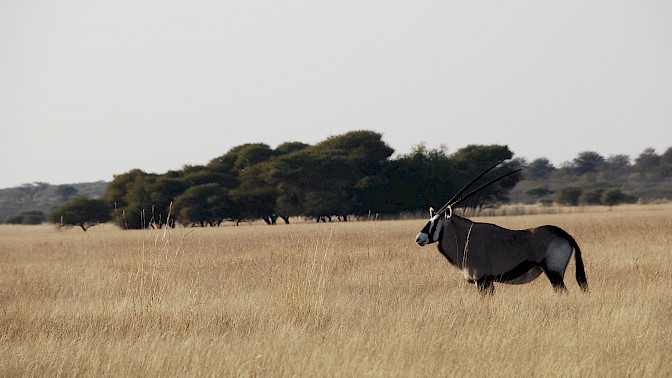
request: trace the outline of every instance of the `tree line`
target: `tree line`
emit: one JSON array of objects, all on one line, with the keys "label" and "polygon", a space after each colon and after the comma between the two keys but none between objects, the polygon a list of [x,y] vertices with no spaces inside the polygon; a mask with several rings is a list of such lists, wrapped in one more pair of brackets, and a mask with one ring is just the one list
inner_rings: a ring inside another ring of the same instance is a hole
[{"label": "tree line", "polygon": [[[380,133],[363,130],[330,137],[314,145],[297,142],[283,143],[274,149],[264,143],[253,143],[237,146],[204,165],[188,166],[161,174],[153,174],[137,169],[115,176],[101,199],[72,199],[49,215],[50,222],[80,226],[85,229],[98,222],[113,221],[122,228],[133,229],[179,224],[187,226],[216,226],[226,221],[239,222],[261,219],[268,224],[275,224],[279,218],[288,224],[291,217],[307,217],[317,221],[348,220],[352,217],[368,217],[373,214],[385,215],[440,206],[476,173],[498,161],[512,158],[513,154],[507,146],[493,145],[486,146],[476,145],[466,147],[449,155],[444,148],[430,150],[423,145],[417,146],[408,154],[392,158],[394,150],[383,141]],[[506,202],[508,192],[519,180],[519,175],[513,175],[488,188],[468,202],[466,206],[481,206],[487,202]],[[65,215],[87,206],[97,208],[105,205],[110,210],[94,221],[83,222]],[[509,162],[492,171],[493,176],[515,168],[515,162]]]},{"label": "tree line", "polygon": [[585,151],[580,153],[573,160],[563,163],[561,167],[555,167],[545,158],[540,158],[528,163],[521,159],[521,164],[525,169],[524,181],[520,186],[525,188],[524,192],[528,199],[546,204],[555,203],[568,206],[589,205],[604,205],[611,206],[619,204],[672,198],[672,146],[659,156],[653,148],[647,148],[633,160],[628,156],[621,154],[605,157],[594,151]]},{"label": "tree line", "polygon": [[530,161],[514,156],[506,145],[471,145],[449,154],[444,146],[430,150],[423,144],[415,146],[409,154],[392,157],[394,150],[385,143],[379,133],[363,130],[330,137],[314,145],[297,142],[284,143],[274,148],[262,143],[250,143],[234,147],[204,165],[188,166],[161,174],[149,173],[136,169],[115,176],[100,197],[79,191],[70,185],[50,186],[44,183],[26,184],[13,191],[28,203],[50,190],[62,205],[47,214],[34,210],[20,211],[4,220],[9,223],[36,224],[45,220],[65,226],[78,226],[85,230],[96,224],[112,221],[126,230],[180,224],[187,226],[216,226],[224,222],[240,222],[260,219],[271,225],[281,219],[288,224],[291,217],[305,217],[320,221],[392,215],[440,206],[483,168],[501,160],[510,159],[487,177],[492,177],[521,167],[524,171],[499,182],[462,205],[473,208],[508,202],[510,196],[515,202],[569,205],[599,204],[608,205],[667,198],[672,198],[672,147],[659,156],[653,149],[646,149],[632,161],[628,155],[613,155],[606,158],[593,151],[582,152],[574,159],[555,168],[546,157]]}]

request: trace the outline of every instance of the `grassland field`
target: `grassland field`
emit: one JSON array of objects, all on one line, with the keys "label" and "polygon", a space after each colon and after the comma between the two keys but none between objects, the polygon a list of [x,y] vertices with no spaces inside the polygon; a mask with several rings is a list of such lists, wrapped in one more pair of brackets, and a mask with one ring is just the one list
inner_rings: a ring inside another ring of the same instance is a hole
[{"label": "grassland field", "polygon": [[549,224],[559,225],[575,237],[582,249],[590,288],[586,295],[575,284],[573,258],[565,278],[569,294],[557,294],[543,275],[531,284],[516,286],[496,284],[495,296],[485,298],[440,256],[434,245],[420,248],[413,241],[426,220],[413,220],[124,231],[105,224],[83,232],[79,229],[58,230],[52,226],[0,226],[0,377],[125,376],[161,377],[174,376],[320,376],[373,377],[406,376],[646,377],[669,376],[672,368],[672,204],[585,209],[581,212],[473,218],[517,229]]}]

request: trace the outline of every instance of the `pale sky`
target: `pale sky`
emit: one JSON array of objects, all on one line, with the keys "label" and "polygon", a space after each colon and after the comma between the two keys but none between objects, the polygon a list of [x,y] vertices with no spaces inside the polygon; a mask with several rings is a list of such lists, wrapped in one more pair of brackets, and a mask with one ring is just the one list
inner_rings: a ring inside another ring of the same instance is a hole
[{"label": "pale sky", "polygon": [[313,144],[332,136],[359,129],[377,130],[398,154],[408,153],[414,145],[424,142],[431,148],[446,144],[449,154],[470,144],[506,144],[518,156],[531,160],[544,156],[557,166],[584,151],[595,151],[603,155],[628,154],[633,159],[649,146],[659,153],[672,146],[672,0],[596,1],[446,1],[286,0],[280,1],[0,0],[0,189],[37,181],[59,184],[107,180],[135,168],[158,174],[190,164],[204,164],[239,144],[262,142],[274,147],[283,142],[296,141]]}]

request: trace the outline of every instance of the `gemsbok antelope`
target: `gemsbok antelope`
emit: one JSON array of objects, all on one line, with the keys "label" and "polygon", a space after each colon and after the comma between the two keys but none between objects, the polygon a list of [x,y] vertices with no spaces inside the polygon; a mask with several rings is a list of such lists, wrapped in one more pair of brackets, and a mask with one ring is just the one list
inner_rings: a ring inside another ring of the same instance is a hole
[{"label": "gemsbok antelope", "polygon": [[568,233],[557,226],[549,225],[523,230],[510,230],[494,224],[475,222],[452,213],[454,207],[486,187],[520,170],[513,171],[494,179],[461,197],[464,192],[479,179],[502,162],[502,160],[479,175],[466,185],[435,214],[430,207],[430,220],[416,237],[416,243],[420,246],[438,242],[438,250],[452,265],[461,270],[466,280],[471,283],[476,283],[480,294],[494,294],[494,282],[510,284],[522,284],[531,282],[543,272],[548,278],[556,291],[567,292],[564,282],[564,275],[573,250],[576,264],[576,279],[581,289],[585,292],[588,288],[581,251],[575,239]]}]

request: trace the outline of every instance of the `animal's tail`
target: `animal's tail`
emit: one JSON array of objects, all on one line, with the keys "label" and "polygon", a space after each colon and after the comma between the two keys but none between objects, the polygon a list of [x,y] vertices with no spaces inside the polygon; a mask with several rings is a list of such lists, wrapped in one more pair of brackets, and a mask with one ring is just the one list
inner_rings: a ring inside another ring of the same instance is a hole
[{"label": "animal's tail", "polygon": [[556,226],[549,226],[553,233],[569,242],[574,251],[575,260],[576,266],[576,280],[583,292],[588,292],[588,284],[587,280],[583,261],[580,248],[578,244],[574,238],[568,233],[562,229]]},{"label": "animal's tail", "polygon": [[567,234],[568,238],[567,238],[573,248],[575,253],[576,273],[576,280],[580,287],[584,292],[588,291],[588,284],[585,271],[584,264],[582,258],[581,251],[578,244],[575,240],[571,235]]}]

